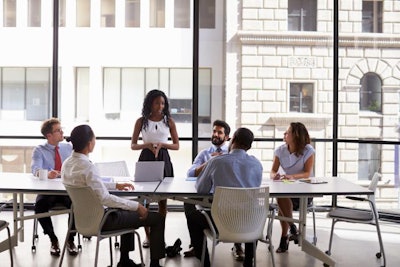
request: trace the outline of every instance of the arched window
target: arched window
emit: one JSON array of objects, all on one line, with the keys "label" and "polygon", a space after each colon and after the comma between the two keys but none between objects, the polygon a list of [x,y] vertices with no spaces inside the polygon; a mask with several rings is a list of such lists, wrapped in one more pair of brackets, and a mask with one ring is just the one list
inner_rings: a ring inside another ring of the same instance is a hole
[{"label": "arched window", "polygon": [[383,111],[382,110],[382,82],[379,76],[375,73],[369,72],[364,75],[361,80],[360,101],[360,110],[379,112]]}]

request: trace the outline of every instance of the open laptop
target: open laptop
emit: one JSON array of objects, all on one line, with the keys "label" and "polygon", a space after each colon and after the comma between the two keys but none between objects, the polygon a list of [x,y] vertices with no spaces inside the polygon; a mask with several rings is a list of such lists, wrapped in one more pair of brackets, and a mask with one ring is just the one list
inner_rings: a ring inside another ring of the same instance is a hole
[{"label": "open laptop", "polygon": [[136,162],[135,169],[134,181],[139,182],[150,182],[161,181],[164,177],[164,166],[165,162],[163,161],[138,161],[140,162]]}]

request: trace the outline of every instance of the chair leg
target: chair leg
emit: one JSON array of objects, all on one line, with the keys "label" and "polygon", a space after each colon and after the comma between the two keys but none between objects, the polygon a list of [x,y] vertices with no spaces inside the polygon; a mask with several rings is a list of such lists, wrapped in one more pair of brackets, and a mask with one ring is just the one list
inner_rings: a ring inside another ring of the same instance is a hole
[{"label": "chair leg", "polygon": [[36,247],[35,243],[38,238],[38,231],[37,233],[38,225],[38,219],[35,218],[33,221],[33,229],[32,240],[32,244],[31,248],[32,252],[35,252],[36,251]]},{"label": "chair leg", "polygon": [[11,267],[13,267],[13,258],[12,249],[13,249],[11,240],[11,236],[9,227],[7,226],[8,240],[9,249],[10,257]]},{"label": "chair leg", "polygon": [[315,247],[317,243],[316,227],[315,209],[313,207],[312,211],[313,221],[313,242],[312,242]]},{"label": "chair leg", "polygon": [[71,231],[69,230],[66,235],[66,236],[63,247],[61,254],[60,262],[59,263],[59,267],[63,266],[62,265],[65,253],[68,240],[71,233]]},{"label": "chair leg", "polygon": [[143,267],[145,266],[143,257],[143,253],[141,243],[141,239],[139,233],[136,231],[134,231],[135,236],[136,235],[138,242],[137,244],[139,244],[139,249],[141,261],[141,266]]},{"label": "chair leg", "polygon": [[113,238],[109,237],[109,243],[110,257],[110,266],[112,267],[113,265],[113,260],[112,245],[112,239]]},{"label": "chair leg", "polygon": [[386,265],[386,256],[384,251],[384,247],[381,234],[379,223],[379,216],[376,210],[375,205],[372,205],[372,209],[374,213],[375,223],[377,233],[380,247],[380,253],[378,253],[377,252],[376,257],[379,258],[383,256],[383,265],[381,266],[385,267]]},{"label": "chair leg", "polygon": [[332,240],[333,238],[334,226],[336,222],[336,220],[334,219],[332,219],[331,231],[330,236],[328,250],[327,249],[326,254],[331,255]]}]

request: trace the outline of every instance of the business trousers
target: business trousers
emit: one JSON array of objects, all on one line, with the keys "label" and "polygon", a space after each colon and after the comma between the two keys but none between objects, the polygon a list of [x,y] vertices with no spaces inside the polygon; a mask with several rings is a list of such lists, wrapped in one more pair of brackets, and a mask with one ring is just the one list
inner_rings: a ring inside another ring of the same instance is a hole
[{"label": "business trousers", "polygon": [[[66,206],[64,207],[69,208],[71,207],[71,201],[68,196],[56,195],[37,195],[35,206],[35,214],[50,212],[48,211],[58,205]],[[52,242],[57,240],[56,234],[55,236],[53,225],[50,217],[45,217],[43,218],[39,218],[38,220],[43,229],[44,234],[48,234]],[[75,233],[69,236],[69,240],[72,241],[74,240]],[[73,225],[73,229],[75,229],[74,224]]]},{"label": "business trousers", "polygon": [[[105,230],[116,230],[124,228],[134,228],[136,229],[143,226],[150,226],[150,256],[151,260],[157,260],[161,259],[165,257],[165,242],[164,238],[165,224],[165,217],[159,213],[153,212],[148,212],[148,217],[144,220],[139,218],[139,214],[135,211],[131,211],[119,209],[114,212],[108,215],[107,219],[102,229]],[[127,253],[134,250],[134,234],[132,233],[121,235],[121,244],[120,249],[121,253]]]},{"label": "business trousers", "polygon": [[[204,215],[200,211],[196,210],[196,211],[191,210],[186,214],[187,218],[187,223],[189,230],[190,238],[195,251],[195,254],[198,259],[201,259],[203,243],[204,239],[204,234],[203,229],[209,229],[208,223]],[[243,265],[247,267],[253,266],[253,243],[245,243],[245,259]],[[210,260],[208,251],[206,243],[206,251],[204,265],[206,267],[210,267]],[[208,212],[211,219],[212,219],[210,212]]]}]

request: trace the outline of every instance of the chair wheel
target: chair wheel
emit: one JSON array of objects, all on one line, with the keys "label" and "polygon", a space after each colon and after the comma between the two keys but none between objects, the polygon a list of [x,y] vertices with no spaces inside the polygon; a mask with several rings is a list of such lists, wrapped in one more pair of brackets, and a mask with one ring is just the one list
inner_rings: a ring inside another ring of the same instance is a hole
[{"label": "chair wheel", "polygon": [[376,253],[376,258],[380,259],[382,255],[381,252],[377,252],[379,253]]},{"label": "chair wheel", "polygon": [[329,255],[330,257],[331,253],[331,252],[327,250],[326,252],[325,250],[325,254]]},{"label": "chair wheel", "polygon": [[82,250],[82,245],[78,245],[78,250]]},{"label": "chair wheel", "polygon": [[329,265],[325,263],[322,265],[325,267],[329,267]]},{"label": "chair wheel", "polygon": [[119,248],[119,243],[117,242],[115,242],[114,246],[115,248]]},{"label": "chair wheel", "polygon": [[36,252],[36,246],[34,244],[31,248],[32,252]]}]

